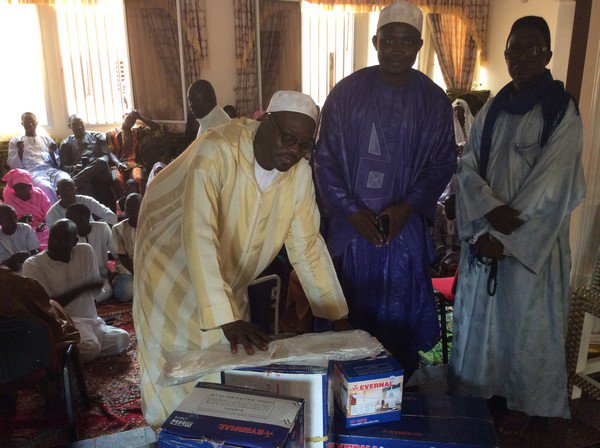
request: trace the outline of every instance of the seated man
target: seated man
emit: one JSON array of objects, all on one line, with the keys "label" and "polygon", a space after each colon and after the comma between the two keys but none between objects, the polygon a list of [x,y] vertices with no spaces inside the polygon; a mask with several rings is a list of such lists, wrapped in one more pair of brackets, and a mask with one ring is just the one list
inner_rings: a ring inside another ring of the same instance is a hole
[{"label": "seated man", "polygon": [[27,224],[17,222],[17,216],[13,207],[7,204],[0,204],[0,265],[4,265],[16,272],[20,272],[24,261],[29,257],[37,253],[40,245],[31,227]]},{"label": "seated man", "polygon": [[108,279],[108,253],[113,252],[112,243],[111,230],[108,224],[103,222],[90,221],[91,215],[89,208],[83,204],[75,203],[69,206],[66,211],[66,218],[72,221],[76,224],[80,243],[86,243],[92,246],[97,259],[100,277],[105,281],[101,291],[95,295],[95,302],[101,302],[107,300],[112,296],[112,288]]},{"label": "seated man", "polygon": [[70,179],[69,175],[60,169],[60,161],[56,144],[50,137],[37,134],[37,120],[34,114],[30,112],[26,112],[21,117],[23,126],[25,130],[25,135],[12,138],[9,143],[9,149],[7,163],[11,169],[20,168],[28,171],[35,186],[41,188],[52,202],[56,202],[58,199],[55,191],[58,181],[62,179]]},{"label": "seated man", "polygon": [[123,351],[129,346],[130,335],[124,330],[109,326],[98,316],[94,299],[104,283],[99,277],[97,261],[92,248],[87,244],[78,244],[77,227],[72,221],[61,219],[51,227],[47,250],[26,260],[23,267],[23,275],[36,280],[42,285],[50,297],[62,305],[73,320],[82,337],[79,345],[80,355],[83,362],[91,361],[100,356],[114,355]]},{"label": "seated man", "polygon": [[112,234],[114,253],[118,258],[115,267],[116,276],[113,281],[113,289],[114,297],[120,301],[128,301],[133,299],[133,281],[134,269],[133,267],[135,238],[140,205],[143,197],[138,193],[132,193],[126,198],[125,209],[126,219],[115,225],[112,229]]},{"label": "seated man", "polygon": [[66,217],[66,208],[72,204],[77,203],[86,205],[93,216],[95,220],[105,222],[112,226],[118,222],[116,214],[109,208],[101,204],[96,200],[90,196],[80,195],[76,194],[77,190],[75,183],[72,179],[60,181],[57,188],[57,192],[60,200],[51,207],[46,216],[46,224],[51,227],[58,220]]},{"label": "seated man", "polygon": [[115,198],[111,166],[119,167],[122,165],[108,149],[104,134],[86,131],[86,123],[77,115],[70,115],[69,120],[69,126],[74,134],[68,137],[61,143],[59,152],[62,169],[71,175],[80,193],[94,198],[114,211],[115,205]]},{"label": "seated man", "polygon": [[43,250],[46,247],[48,238],[48,227],[46,224],[46,214],[52,206],[52,204],[44,192],[39,188],[33,186],[29,172],[21,169],[12,169],[1,180],[7,183],[3,191],[4,202],[12,206],[17,214],[18,220],[30,224],[35,231],[38,240]]},{"label": "seated man", "polygon": [[[125,115],[121,128],[107,132],[106,137],[110,151],[116,159],[126,166],[117,171],[118,193],[122,194],[126,180],[132,178],[138,183],[141,192],[143,191],[142,178],[142,170],[139,164],[141,161],[140,155],[141,141],[148,133],[162,129],[159,124],[143,116],[136,109]],[[141,121],[146,125],[133,128],[137,120]]]}]

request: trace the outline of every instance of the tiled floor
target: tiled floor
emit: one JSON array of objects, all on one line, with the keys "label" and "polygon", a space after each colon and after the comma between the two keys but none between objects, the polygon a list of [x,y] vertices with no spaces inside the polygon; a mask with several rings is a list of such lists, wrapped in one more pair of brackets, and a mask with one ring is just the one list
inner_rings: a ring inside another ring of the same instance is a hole
[{"label": "tiled floor", "polygon": [[145,427],[104,436],[92,439],[84,440],[71,444],[70,448],[147,448],[156,447],[156,434],[149,427]]}]

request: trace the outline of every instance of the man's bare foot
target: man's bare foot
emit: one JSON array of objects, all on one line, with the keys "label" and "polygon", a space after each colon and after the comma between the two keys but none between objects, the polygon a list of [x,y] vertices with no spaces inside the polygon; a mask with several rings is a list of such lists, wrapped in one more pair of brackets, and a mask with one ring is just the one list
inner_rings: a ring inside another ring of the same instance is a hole
[{"label": "man's bare foot", "polygon": [[530,416],[524,413],[517,411],[511,410],[507,410],[502,419],[499,426],[499,430],[502,434],[514,436],[517,435],[521,435],[526,429],[530,420]]}]

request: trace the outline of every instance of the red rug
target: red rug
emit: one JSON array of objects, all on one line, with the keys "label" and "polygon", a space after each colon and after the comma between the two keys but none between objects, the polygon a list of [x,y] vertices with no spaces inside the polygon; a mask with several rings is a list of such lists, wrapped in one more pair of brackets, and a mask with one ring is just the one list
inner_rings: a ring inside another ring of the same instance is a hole
[{"label": "red rug", "polygon": [[[113,320],[111,325],[127,330],[131,336],[131,344],[125,352],[115,356],[103,357],[84,365],[84,373],[91,402],[90,409],[83,409],[79,401],[75,385],[73,389],[77,410],[76,420],[79,439],[86,439],[146,426],[140,407],[139,370],[135,356],[136,342],[131,313],[131,304],[125,304],[112,302],[98,305],[98,312],[103,318]],[[43,395],[34,389],[22,389],[18,394],[16,414],[11,417],[2,416],[0,424],[0,446],[4,448],[47,448],[63,446],[68,443],[65,412],[61,402],[53,409],[46,409]]]}]

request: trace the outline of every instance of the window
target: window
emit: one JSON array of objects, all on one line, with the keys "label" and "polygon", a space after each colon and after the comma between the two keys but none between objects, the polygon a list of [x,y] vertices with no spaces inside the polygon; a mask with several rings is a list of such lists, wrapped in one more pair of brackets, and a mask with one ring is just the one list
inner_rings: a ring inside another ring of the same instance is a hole
[{"label": "window", "polygon": [[130,92],[130,81],[123,9],[121,0],[106,0],[94,6],[66,4],[56,4],[57,17],[68,114],[81,114],[89,123],[100,124],[120,122],[125,111],[132,107]]},{"label": "window", "polygon": [[129,66],[123,7],[123,0],[105,0],[92,4],[84,0],[57,1],[55,6],[41,5],[8,4],[0,0],[0,54],[5,62],[5,69],[0,72],[0,97],[4,101],[0,110],[0,135],[2,139],[23,132],[19,118],[24,111],[30,111],[36,114],[39,123],[55,138],[61,138],[67,131],[67,116],[76,113],[81,114],[91,125],[100,125],[97,129],[120,122],[124,111],[132,107]]},{"label": "window", "polygon": [[10,134],[22,131],[20,124],[20,117],[23,112],[29,111],[34,113],[42,126],[48,124],[45,90],[45,74],[42,44],[39,19],[36,7],[32,5],[24,5],[17,8],[6,6],[0,6],[0,42],[2,42],[2,58],[4,66],[0,73],[0,96],[2,103],[0,110],[0,123],[3,127],[0,132]]},{"label": "window", "polygon": [[[340,6],[331,10],[320,8],[319,5],[303,1],[301,6],[302,26],[302,91],[312,97],[322,107],[328,94],[336,83],[356,70],[378,64],[377,53],[371,42],[372,36],[376,34],[379,12],[355,14]],[[429,75],[441,88],[446,89],[437,57],[433,48],[425,19],[423,33],[424,45],[418,55],[413,67]]]},{"label": "window", "polygon": [[306,2],[302,2],[301,16],[302,20],[302,91],[312,97],[318,104],[322,106],[329,92],[337,82],[353,72],[354,34],[354,15],[340,7],[330,11],[321,9],[319,5]]}]

